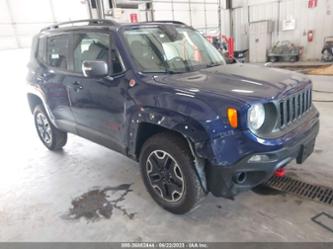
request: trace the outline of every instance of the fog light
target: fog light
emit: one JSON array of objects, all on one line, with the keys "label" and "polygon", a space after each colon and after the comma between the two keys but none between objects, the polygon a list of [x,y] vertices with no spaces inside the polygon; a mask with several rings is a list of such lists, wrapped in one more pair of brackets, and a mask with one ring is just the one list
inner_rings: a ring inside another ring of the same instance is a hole
[{"label": "fog light", "polygon": [[247,178],[247,173],[245,172],[237,172],[233,177],[233,181],[237,184],[242,184],[246,182]]},{"label": "fog light", "polygon": [[266,155],[261,155],[257,154],[259,155],[253,155],[248,161],[249,163],[262,162],[269,161],[269,157]]}]

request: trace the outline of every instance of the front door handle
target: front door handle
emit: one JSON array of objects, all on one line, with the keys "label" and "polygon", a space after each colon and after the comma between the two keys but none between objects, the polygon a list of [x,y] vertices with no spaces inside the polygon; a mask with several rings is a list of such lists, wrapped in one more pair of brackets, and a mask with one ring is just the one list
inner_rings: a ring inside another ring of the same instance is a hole
[{"label": "front door handle", "polygon": [[83,89],[83,86],[77,81],[76,81],[72,83],[74,91],[78,92],[79,91]]}]

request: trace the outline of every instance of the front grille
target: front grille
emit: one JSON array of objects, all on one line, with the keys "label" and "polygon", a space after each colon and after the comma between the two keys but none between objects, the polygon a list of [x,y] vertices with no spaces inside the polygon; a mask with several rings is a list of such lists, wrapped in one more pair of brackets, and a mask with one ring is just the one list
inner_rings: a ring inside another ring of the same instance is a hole
[{"label": "front grille", "polygon": [[279,121],[278,128],[283,128],[287,126],[292,122],[298,119],[311,107],[312,103],[312,92],[311,88],[300,91],[296,94],[292,95],[287,98],[280,101],[278,105],[279,111]]}]

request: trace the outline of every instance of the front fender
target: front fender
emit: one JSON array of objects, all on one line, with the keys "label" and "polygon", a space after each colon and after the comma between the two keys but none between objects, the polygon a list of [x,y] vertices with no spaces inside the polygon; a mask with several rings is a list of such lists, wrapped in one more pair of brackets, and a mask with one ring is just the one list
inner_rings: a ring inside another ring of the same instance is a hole
[{"label": "front fender", "polygon": [[[207,191],[207,184],[205,171],[206,159],[210,160],[214,157],[210,146],[208,133],[202,125],[192,118],[175,112],[156,108],[147,107],[145,108],[141,108],[137,113],[133,115],[129,126],[128,139],[129,149],[128,154],[133,158],[138,159],[138,152],[141,145],[138,142],[138,136],[142,136],[142,129],[139,130],[140,125],[144,123],[153,125],[160,128],[176,132],[182,135],[187,141],[192,154],[194,158],[194,165],[202,186],[205,191]],[[147,139],[150,135],[143,134]]]},{"label": "front fender", "polygon": [[129,95],[132,102],[127,105],[126,118],[129,120],[127,128],[127,138],[124,140],[127,141],[128,153],[131,157],[136,156],[136,142],[138,130],[141,123],[146,123],[153,124],[180,133],[192,144],[194,153],[199,157],[215,164],[219,164],[223,160],[217,147],[221,145],[216,142],[222,137],[230,137],[235,132],[229,125],[226,115],[226,107],[233,106],[241,111],[242,103],[234,99],[206,93],[198,91],[194,89],[177,88],[161,83],[156,82],[153,76],[146,75],[144,76],[140,75],[138,78],[138,85],[129,90]]},{"label": "front fender", "polygon": [[195,152],[197,156],[207,159],[212,156],[212,152],[209,147],[207,141],[209,139],[209,135],[203,126],[198,122],[192,118],[180,114],[173,111],[151,107],[142,107],[135,113],[133,113],[130,121],[128,133],[129,155],[135,155],[136,149],[136,143],[138,135],[138,131],[140,124],[145,123],[151,124],[182,134],[184,138],[188,139],[194,146]]}]

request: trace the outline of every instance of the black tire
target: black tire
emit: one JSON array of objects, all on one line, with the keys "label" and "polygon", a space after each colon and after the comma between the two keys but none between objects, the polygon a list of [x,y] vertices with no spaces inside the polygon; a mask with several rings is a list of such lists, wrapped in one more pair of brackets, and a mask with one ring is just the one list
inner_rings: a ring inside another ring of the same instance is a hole
[{"label": "black tire", "polygon": [[[185,139],[171,132],[164,132],[155,135],[148,139],[143,146],[140,155],[141,174],[146,188],[154,200],[163,208],[175,214],[183,214],[194,208],[205,195],[195,169],[193,156]],[[176,189],[170,194],[172,187]],[[162,166],[155,166],[159,163],[164,165]],[[163,173],[161,167],[168,173]],[[151,159],[155,163],[150,163]],[[152,184],[152,179],[156,184]],[[182,190],[177,192],[177,188]],[[179,186],[181,181],[182,187]],[[163,157],[164,159],[158,158]]]},{"label": "black tire", "polygon": [[[50,150],[54,151],[62,149],[62,147],[66,144],[67,140],[67,133],[56,128],[51,122],[45,110],[42,105],[38,105],[34,108],[34,112],[33,112],[36,130],[38,135],[40,139],[46,147]],[[43,124],[40,123],[42,122]]]}]

